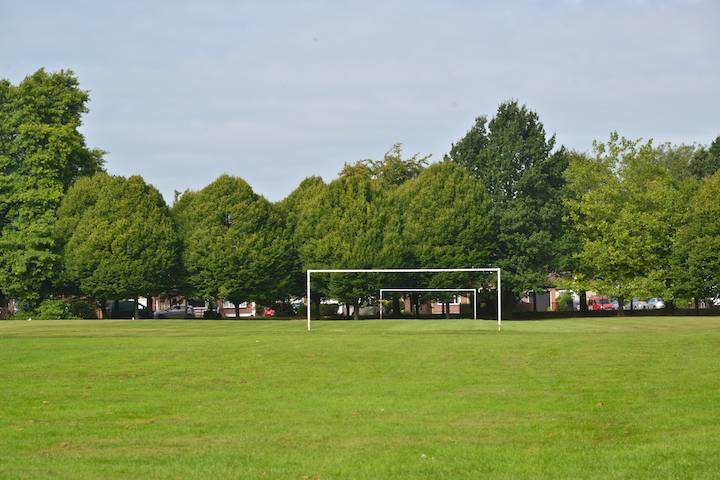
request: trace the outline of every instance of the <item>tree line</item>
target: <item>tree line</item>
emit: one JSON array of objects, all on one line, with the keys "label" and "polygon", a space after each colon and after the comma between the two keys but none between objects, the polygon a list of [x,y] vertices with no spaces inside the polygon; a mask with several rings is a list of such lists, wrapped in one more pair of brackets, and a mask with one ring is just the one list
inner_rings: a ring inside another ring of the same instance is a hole
[{"label": "tree line", "polygon": [[[398,143],[381,159],[349,162],[332,182],[309,176],[281,202],[269,202],[238,176],[223,175],[201,190],[178,193],[172,205],[167,205],[161,194],[139,176],[123,177],[107,174],[101,150],[89,148],[79,129],[89,98],[71,71],[38,71],[16,84],[0,80],[0,296],[5,304],[12,298],[30,312],[50,298],[84,298],[98,301],[179,292],[190,298],[274,304],[304,295],[304,271],[310,268],[362,268],[499,266],[503,271],[503,298],[510,306],[520,295],[556,284],[580,291],[590,290],[620,298],[659,296],[684,301],[717,296],[720,279],[720,136],[710,146],[657,144],[650,140],[627,139],[613,132],[606,141],[596,141],[591,152],[576,152],[557,145],[555,135],[549,135],[536,113],[514,100],[502,103],[492,118],[479,116],[466,134],[451,145],[441,162],[418,154],[405,157]],[[458,272],[402,277],[395,275],[332,275],[319,278],[312,301],[318,311],[321,298],[332,298],[357,308],[386,286],[437,288],[464,285],[493,288],[489,280]]]}]

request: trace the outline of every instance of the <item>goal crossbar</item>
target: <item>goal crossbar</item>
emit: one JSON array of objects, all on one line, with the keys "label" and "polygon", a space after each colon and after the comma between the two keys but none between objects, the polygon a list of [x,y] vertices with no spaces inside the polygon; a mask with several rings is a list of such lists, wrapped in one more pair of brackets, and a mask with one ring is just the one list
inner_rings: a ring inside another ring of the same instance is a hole
[{"label": "goal crossbar", "polygon": [[386,292],[408,292],[406,293],[415,292],[473,292],[473,319],[477,321],[477,289],[471,288],[381,288],[379,298],[381,303],[379,315],[382,320],[383,316],[383,309],[382,305],[383,295]]},{"label": "goal crossbar", "polygon": [[[497,284],[497,315],[498,331],[502,326],[501,276],[501,269],[497,267],[472,267],[468,268],[415,268],[369,269],[308,269],[306,272],[307,330],[311,331],[311,274],[316,273],[428,273],[451,272],[489,272],[496,274]],[[438,289],[428,289],[432,291],[442,291]],[[459,291],[456,288],[451,291]]]}]

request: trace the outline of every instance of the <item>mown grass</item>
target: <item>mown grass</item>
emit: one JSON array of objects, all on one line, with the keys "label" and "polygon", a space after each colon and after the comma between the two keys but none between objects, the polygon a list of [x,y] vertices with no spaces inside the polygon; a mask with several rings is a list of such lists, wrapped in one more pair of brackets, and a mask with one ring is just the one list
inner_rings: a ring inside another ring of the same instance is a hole
[{"label": "mown grass", "polygon": [[492,321],[318,321],[309,335],[300,321],[64,321],[0,322],[0,478],[167,478],[368,479],[417,478],[717,478],[720,473],[720,318],[644,317],[507,322],[501,334]]}]

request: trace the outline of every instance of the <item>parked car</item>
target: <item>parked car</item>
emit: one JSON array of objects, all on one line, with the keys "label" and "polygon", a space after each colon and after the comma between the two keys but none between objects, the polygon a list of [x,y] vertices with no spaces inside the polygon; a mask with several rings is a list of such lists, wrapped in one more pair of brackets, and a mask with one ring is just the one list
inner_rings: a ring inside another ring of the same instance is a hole
[{"label": "parked car", "polygon": [[[128,319],[135,317],[135,300],[110,300],[105,303],[104,313],[105,318]],[[150,313],[143,304],[138,304],[138,315],[140,319],[147,318],[145,319],[152,318]]]},{"label": "parked car", "polygon": [[661,309],[665,308],[665,304],[662,298],[659,298],[655,297],[657,298],[652,298],[648,299],[647,304],[647,308],[650,309]]},{"label": "parked car", "polygon": [[615,310],[618,308],[617,301],[611,301],[608,297],[604,296],[593,296],[588,299],[588,308],[595,311],[606,310]]},{"label": "parked car", "polygon": [[173,318],[194,318],[194,312],[193,308],[189,306],[179,305],[175,305],[163,310],[159,310],[154,312],[154,318],[158,319]]},{"label": "parked car", "polygon": [[[647,302],[636,297],[632,299],[632,309],[635,310],[641,310],[646,309],[648,308],[647,303]],[[630,310],[630,303],[627,299],[624,302],[624,309],[626,310]]]}]

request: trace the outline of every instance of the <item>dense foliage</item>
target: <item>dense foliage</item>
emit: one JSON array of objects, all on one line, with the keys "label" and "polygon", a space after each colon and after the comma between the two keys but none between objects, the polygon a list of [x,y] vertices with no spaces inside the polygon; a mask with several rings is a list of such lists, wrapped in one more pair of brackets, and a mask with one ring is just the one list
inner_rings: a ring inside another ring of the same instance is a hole
[{"label": "dense foliage", "polygon": [[59,272],[59,258],[54,244],[53,233],[56,211],[66,190],[79,177],[92,174],[102,169],[102,151],[87,149],[83,135],[79,131],[81,116],[86,110],[88,93],[80,89],[77,78],[69,71],[50,73],[40,70],[16,86],[0,79],[0,291],[7,296],[19,299],[29,306],[35,305],[45,296],[52,292],[53,283]]},{"label": "dense foliage", "polygon": [[290,239],[285,233],[285,219],[280,209],[252,191],[251,187],[240,178],[223,175],[214,182],[198,192],[186,192],[173,207],[183,244],[183,262],[188,292],[202,298],[219,298],[228,300],[235,304],[236,312],[239,304],[246,301],[256,301],[264,304],[271,303],[288,295],[296,256]]},{"label": "dense foliage", "polygon": [[672,293],[680,297],[710,298],[720,295],[720,201],[720,172],[716,172],[706,179],[690,203],[685,219],[674,240],[674,257],[672,262],[673,270],[670,276]]},{"label": "dense foliage", "polygon": [[71,291],[75,290],[102,300],[154,295],[172,287],[179,269],[180,242],[168,208],[159,192],[137,176],[126,178],[99,173],[94,176],[79,180],[67,193],[58,212],[57,232],[58,240],[62,247],[65,287]]},{"label": "dense foliage", "polygon": [[[401,213],[401,236],[406,262],[402,265],[423,268],[457,268],[488,265],[494,243],[492,235],[490,215],[490,200],[483,184],[471,176],[467,170],[451,162],[442,162],[431,166],[416,178],[399,188],[394,205]],[[441,272],[427,276],[422,283],[428,288],[450,288],[481,285],[477,276],[458,272]],[[440,295],[436,299],[448,301]]]},{"label": "dense foliage", "polygon": [[[674,235],[686,218],[685,211],[696,184],[693,178],[676,177],[673,170],[678,164],[662,161],[671,157],[667,152],[667,146],[654,147],[651,141],[643,143],[626,139],[613,134],[607,143],[596,143],[594,156],[574,156],[566,174],[572,195],[566,202],[579,241],[577,257],[576,281],[585,288],[620,298],[660,296],[671,299],[670,283],[672,264],[671,260]],[[692,157],[685,155],[686,165]]]},{"label": "dense foliage", "polygon": [[[621,298],[660,296],[669,300],[714,297],[720,294],[720,209],[720,136],[708,146],[676,146],[623,138],[614,132],[606,142],[595,142],[592,153],[569,152],[548,135],[537,113],[514,100],[501,104],[493,118],[479,117],[463,138],[454,143],[442,162],[429,165],[429,157],[416,154],[405,158],[398,143],[380,159],[368,159],[345,165],[338,177],[326,183],[321,177],[308,177],[282,201],[274,203],[255,193],[245,181],[225,174],[202,190],[178,193],[170,209],[158,191],[138,176],[126,178],[102,173],[102,151],[88,148],[79,129],[88,99],[72,72],[47,73],[42,69],[16,85],[0,80],[0,298],[4,304],[14,299],[28,314],[42,312],[55,316],[68,299],[79,299],[92,310],[93,301],[150,296],[169,291],[192,298],[229,301],[237,305],[250,300],[267,306],[304,295],[304,272],[311,268],[360,268],[501,266],[507,300],[557,284]],[[355,316],[363,303],[375,301],[380,286],[490,287],[486,279],[459,274],[404,275],[318,275],[313,302],[317,312],[322,298],[354,306]]]},{"label": "dense foliage", "polygon": [[61,300],[45,300],[36,307],[30,310],[22,310],[16,313],[11,319],[16,320],[66,320],[86,318],[92,318],[78,315],[73,309],[73,305],[68,302]]},{"label": "dense foliage", "polygon": [[555,135],[548,137],[538,115],[515,101],[500,104],[495,117],[488,122],[486,117],[479,117],[469,132],[450,149],[447,159],[465,167],[484,184],[491,199],[490,215],[495,243],[490,261],[505,271],[505,287],[516,296],[529,289],[540,289],[547,285],[548,273],[562,270],[566,244],[563,237],[566,233],[563,222],[564,171],[567,165],[567,154],[563,148],[554,151]]}]

